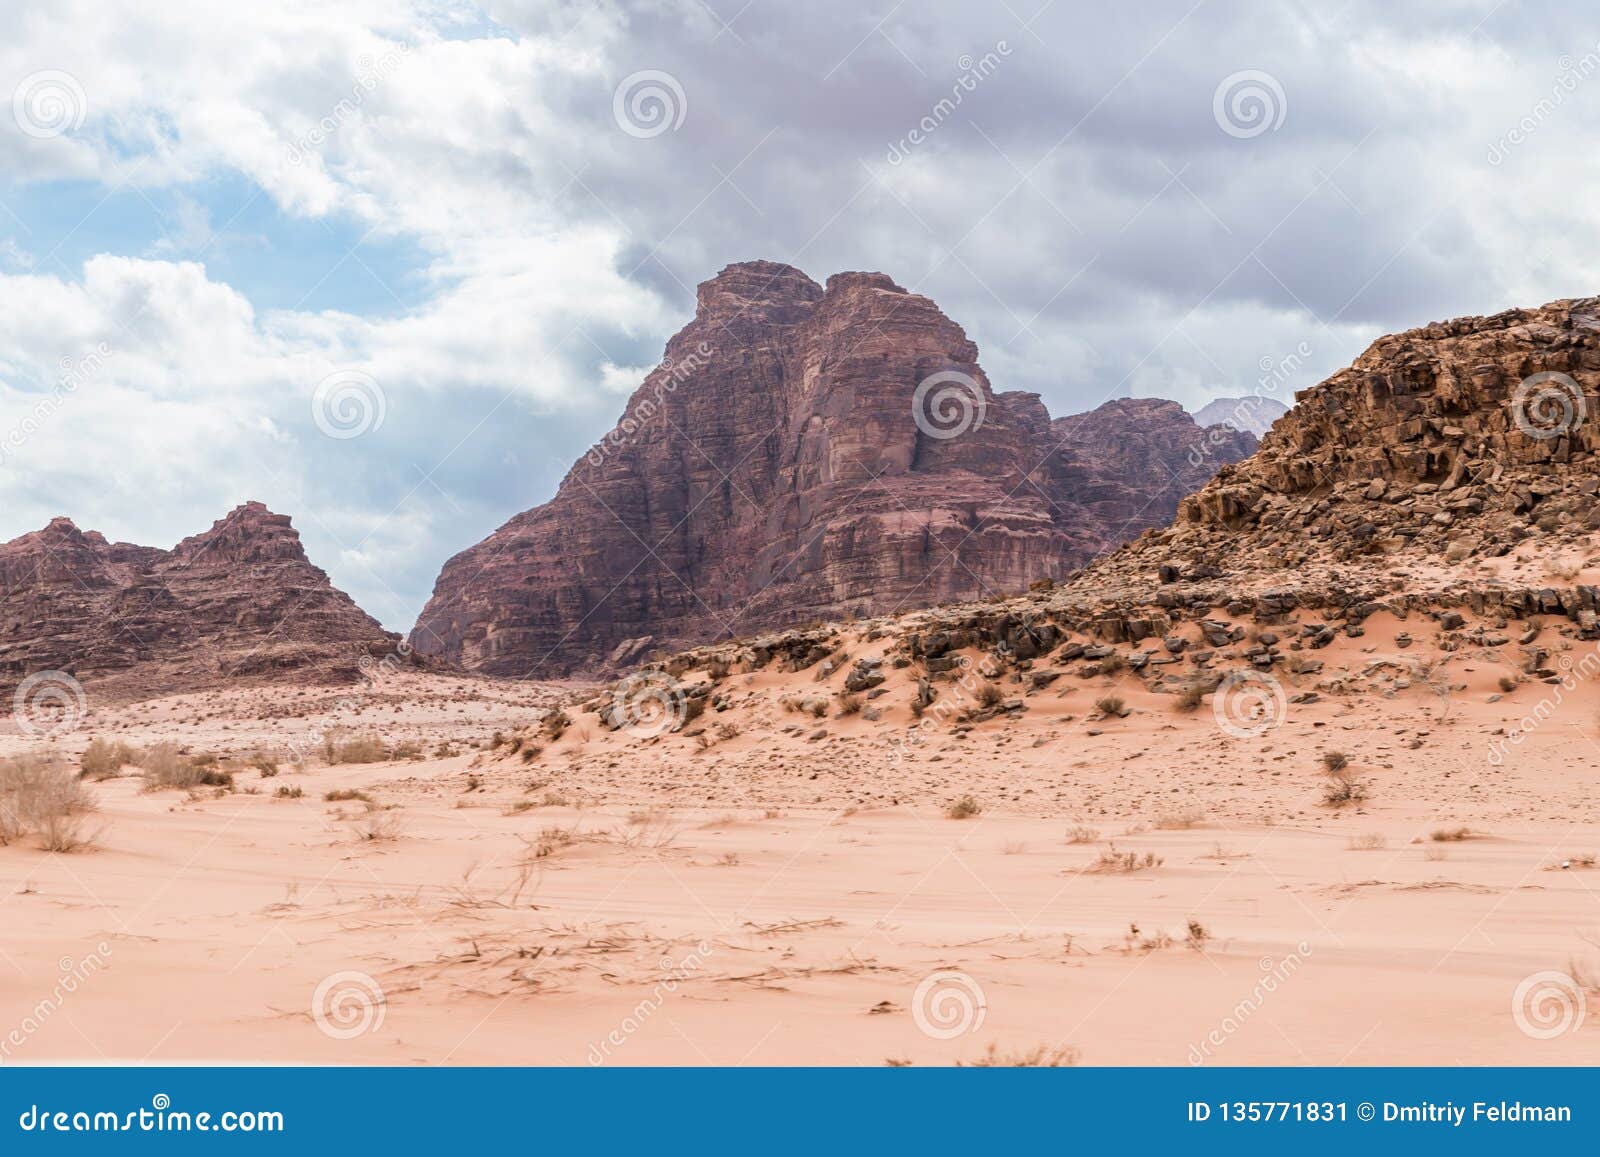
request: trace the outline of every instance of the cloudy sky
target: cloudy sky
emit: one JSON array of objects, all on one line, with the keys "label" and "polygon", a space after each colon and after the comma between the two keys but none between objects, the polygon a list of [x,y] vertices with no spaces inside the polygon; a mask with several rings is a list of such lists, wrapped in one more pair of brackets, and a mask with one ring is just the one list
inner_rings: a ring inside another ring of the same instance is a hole
[{"label": "cloudy sky", "polygon": [[1279,397],[1344,365],[1380,332],[1600,290],[1596,130],[1600,125],[1600,19],[1584,4],[1473,0],[1301,3],[846,0],[646,0],[565,4],[523,0],[287,0],[254,6],[178,0],[9,0],[0,77],[0,539],[65,514],[112,537],[167,547],[251,497],[294,516],[313,558],[387,626],[408,627],[445,558],[551,494],[568,465],[617,418],[625,397],[692,311],[693,286],[729,262],[762,257],[795,263],[820,280],[841,269],[879,269],[934,299],[974,337],[996,388],[1037,390],[1056,414],[1124,395],[1173,397],[1194,408],[1213,396],[1254,391],[1265,367],[1300,361]]}]

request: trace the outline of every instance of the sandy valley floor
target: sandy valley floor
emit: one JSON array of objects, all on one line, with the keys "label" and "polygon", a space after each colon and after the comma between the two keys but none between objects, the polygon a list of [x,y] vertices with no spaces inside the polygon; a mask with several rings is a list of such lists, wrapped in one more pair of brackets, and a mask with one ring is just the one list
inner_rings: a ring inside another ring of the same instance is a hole
[{"label": "sandy valley floor", "polygon": [[[1508,656],[1460,650],[1424,680],[1379,622],[1365,638],[1328,647],[1323,689],[1266,735],[1242,739],[1219,729],[1209,705],[1187,715],[1131,677],[1066,678],[1029,697],[1022,715],[936,733],[902,758],[888,740],[907,728],[901,684],[890,682],[883,717],[793,721],[774,706],[775,675],[732,676],[747,701],[718,739],[625,742],[582,717],[562,740],[528,760],[488,746],[492,733],[524,727],[567,689],[395,676],[351,718],[327,713],[335,692],[230,691],[99,711],[63,743],[80,748],[92,734],[237,755],[331,721],[423,745],[423,759],[240,773],[235,790],[145,791],[136,769],[95,785],[97,846],[65,856],[26,846],[0,847],[0,1040],[15,1027],[3,1063],[84,1060],[457,1064],[942,1064],[1043,1051],[1089,1064],[1574,1063],[1600,1059],[1600,1023],[1574,1023],[1600,970],[1600,867],[1595,791],[1600,741],[1591,682],[1566,692],[1531,678],[1499,694]],[[1338,810],[1322,804],[1321,757],[1346,752],[1371,798]],[[1563,701],[1496,765],[1486,758],[1497,733],[1552,696]],[[1109,688],[1126,698],[1127,717],[1100,719],[1091,704]],[[1099,870],[1112,850],[1136,854],[1137,871]],[[980,814],[948,819],[950,802],[971,794]],[[339,790],[364,792],[373,802],[325,800]]]}]

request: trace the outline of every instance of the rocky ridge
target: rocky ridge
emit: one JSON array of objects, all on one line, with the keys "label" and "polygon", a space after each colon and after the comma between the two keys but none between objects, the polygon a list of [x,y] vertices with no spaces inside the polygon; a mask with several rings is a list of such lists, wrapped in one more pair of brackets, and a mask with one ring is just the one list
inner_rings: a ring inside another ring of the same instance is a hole
[{"label": "rocky ridge", "polygon": [[[1195,697],[1246,675],[1267,676],[1274,695],[1316,698],[1374,678],[1389,690],[1434,679],[1434,656],[1462,651],[1520,670],[1520,678],[1556,684],[1593,676],[1600,630],[1600,425],[1600,299],[1584,299],[1437,324],[1380,339],[1349,367],[1305,393],[1252,457],[1224,469],[1182,505],[1171,527],[1152,530],[1059,583],[1015,597],[773,633],[690,651],[608,690],[587,704],[608,728],[635,728],[640,680],[665,681],[653,698],[688,704],[683,730],[703,711],[733,702],[732,673],[767,668],[812,672],[819,683],[848,668],[849,693],[871,688],[882,669],[913,667],[918,677],[916,719],[975,661],[998,686],[1021,685],[998,702],[965,701],[964,722],[1027,708],[1026,699],[1069,669],[1080,675],[1133,673],[1154,690]],[[1360,639],[1378,615],[1402,652],[1420,643],[1414,662],[1376,656],[1361,670],[1325,674],[1317,652],[1337,639]]]},{"label": "rocky ridge", "polygon": [[625,666],[649,655],[783,625],[1012,593],[1075,568],[1144,528],[1168,522],[1180,500],[1218,467],[1251,452],[1255,439],[1227,428],[1200,429],[1175,402],[1120,399],[1087,414],[1052,420],[1036,394],[993,391],[967,335],[926,297],[910,293],[882,273],[841,273],[821,287],[798,269],[771,261],[731,265],[699,288],[697,313],[629,402],[621,423],[570,471],[555,497],[448,561],[411,637],[417,649],[489,674],[523,676]]},{"label": "rocky ridge", "polygon": [[109,540],[64,518],[0,546],[0,690],[9,693],[30,676],[61,672],[83,683],[99,683],[108,694],[164,693],[290,673],[311,681],[345,681],[397,651],[401,638],[385,631],[307,559],[290,519],[251,501],[168,551]]}]

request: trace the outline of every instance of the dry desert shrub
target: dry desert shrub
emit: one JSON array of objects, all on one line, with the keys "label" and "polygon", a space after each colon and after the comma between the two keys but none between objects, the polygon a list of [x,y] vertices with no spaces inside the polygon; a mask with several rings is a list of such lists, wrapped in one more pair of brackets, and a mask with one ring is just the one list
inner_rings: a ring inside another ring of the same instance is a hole
[{"label": "dry desert shrub", "polygon": [[1199,708],[1205,697],[1205,692],[1201,684],[1191,684],[1179,694],[1177,704],[1179,710],[1185,712],[1191,712]]},{"label": "dry desert shrub", "polygon": [[1340,750],[1330,750],[1323,753],[1321,758],[1325,771],[1331,775],[1339,773],[1348,767],[1348,756]]},{"label": "dry desert shrub", "polygon": [[1004,699],[1004,693],[1000,687],[994,683],[986,680],[977,687],[975,694],[978,704],[984,708],[991,708],[1000,705]]},{"label": "dry desert shrub", "polygon": [[991,1043],[980,1057],[970,1061],[958,1062],[958,1067],[992,1068],[999,1067],[1071,1067],[1078,1063],[1081,1055],[1078,1049],[1068,1046],[1056,1046],[1038,1045],[1034,1049],[1002,1052],[996,1044]]},{"label": "dry desert shrub", "polygon": [[1212,935],[1197,919],[1191,918],[1187,921],[1185,943],[1192,951],[1203,952]]},{"label": "dry desert shrub", "polygon": [[1338,770],[1329,771],[1324,788],[1323,801],[1328,806],[1338,808],[1353,803],[1363,803],[1368,797],[1367,787],[1349,768],[1341,765]]},{"label": "dry desert shrub", "polygon": [[971,794],[965,794],[950,804],[946,811],[947,818],[958,820],[970,818],[981,813],[982,807]]},{"label": "dry desert shrub", "polygon": [[96,780],[102,780],[116,775],[123,767],[136,761],[136,751],[124,742],[112,742],[98,737],[93,739],[85,750],[80,760],[81,773],[83,777]]},{"label": "dry desert shrub", "polygon": [[1099,831],[1085,826],[1077,826],[1068,830],[1065,841],[1069,844],[1083,844],[1095,842],[1099,836]]},{"label": "dry desert shrub", "polygon": [[399,839],[403,826],[403,818],[398,811],[384,807],[368,800],[364,812],[346,819],[361,842],[385,842]]},{"label": "dry desert shrub", "polygon": [[1176,811],[1159,813],[1155,821],[1155,828],[1166,830],[1184,830],[1192,828],[1202,822],[1205,813],[1198,807],[1191,807]]},{"label": "dry desert shrub", "polygon": [[1112,843],[1086,871],[1098,874],[1123,874],[1158,868],[1165,861],[1151,853],[1119,852]]},{"label": "dry desert shrub", "polygon": [[1347,849],[1360,851],[1383,850],[1387,845],[1387,839],[1380,833],[1364,833],[1350,838],[1347,844]]},{"label": "dry desert shrub", "polygon": [[1465,826],[1460,827],[1436,829],[1431,833],[1430,838],[1433,842],[1457,842],[1469,839],[1473,834],[1469,828]]},{"label": "dry desert shrub", "polygon": [[541,733],[549,740],[553,742],[559,740],[573,722],[571,718],[563,709],[557,708],[544,718],[541,724]]},{"label": "dry desert shrub", "polygon": [[233,783],[232,773],[214,767],[215,757],[185,755],[175,743],[157,743],[139,753],[137,763],[143,774],[147,790],[157,790],[165,788],[190,789],[203,786],[231,787]]},{"label": "dry desert shrub", "polygon": [[95,810],[94,802],[86,787],[64,760],[52,753],[28,753],[0,761],[0,845],[10,844],[30,834],[36,835],[45,851],[70,852],[88,845],[94,837],[85,831],[85,816]]},{"label": "dry desert shrub", "polygon": [[1103,716],[1110,717],[1114,716],[1120,718],[1128,714],[1125,702],[1121,696],[1103,696],[1095,701],[1095,709]]},{"label": "dry desert shrub", "polygon": [[838,717],[845,717],[860,713],[864,704],[862,696],[852,692],[844,692],[839,695]]},{"label": "dry desert shrub", "polygon": [[382,741],[374,735],[351,736],[346,733],[329,731],[324,737],[323,748],[324,760],[329,765],[374,763],[382,761],[389,757],[388,750]]},{"label": "dry desert shrub", "polygon": [[345,802],[356,801],[368,803],[372,802],[371,797],[363,791],[352,789],[340,789],[326,792],[323,799],[327,802]]},{"label": "dry desert shrub", "polygon": [[1515,679],[1509,676],[1501,676],[1498,681],[1498,685],[1501,692],[1505,693],[1509,693],[1515,690],[1517,683]]}]

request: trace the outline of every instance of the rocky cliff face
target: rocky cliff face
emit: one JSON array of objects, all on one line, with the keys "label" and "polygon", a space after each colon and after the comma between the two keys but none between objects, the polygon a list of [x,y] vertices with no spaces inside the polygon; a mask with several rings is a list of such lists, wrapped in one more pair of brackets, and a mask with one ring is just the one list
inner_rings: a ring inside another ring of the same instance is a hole
[{"label": "rocky cliff face", "polygon": [[288,673],[315,680],[354,679],[363,664],[394,652],[400,638],[384,631],[308,561],[289,519],[251,501],[169,551],[106,540],[96,531],[83,532],[66,518],[0,546],[0,690],[8,691],[30,675],[60,670],[83,682],[102,681],[114,692],[176,691],[238,679]]},{"label": "rocky cliff face", "polygon": [[1224,430],[1214,442],[1172,402],[1114,402],[1094,413],[1053,422],[1035,394],[994,393],[965,334],[927,298],[909,293],[881,273],[843,273],[819,286],[796,268],[753,261],[731,266],[700,288],[695,319],[668,343],[665,359],[633,396],[619,425],[570,471],[552,502],[523,514],[446,564],[411,639],[418,650],[496,675],[545,675],[626,663],[643,654],[815,619],[872,613],[1016,591],[1041,578],[1061,576],[1139,529],[1168,520],[1179,498],[1216,468],[1253,450],[1253,438]]}]

